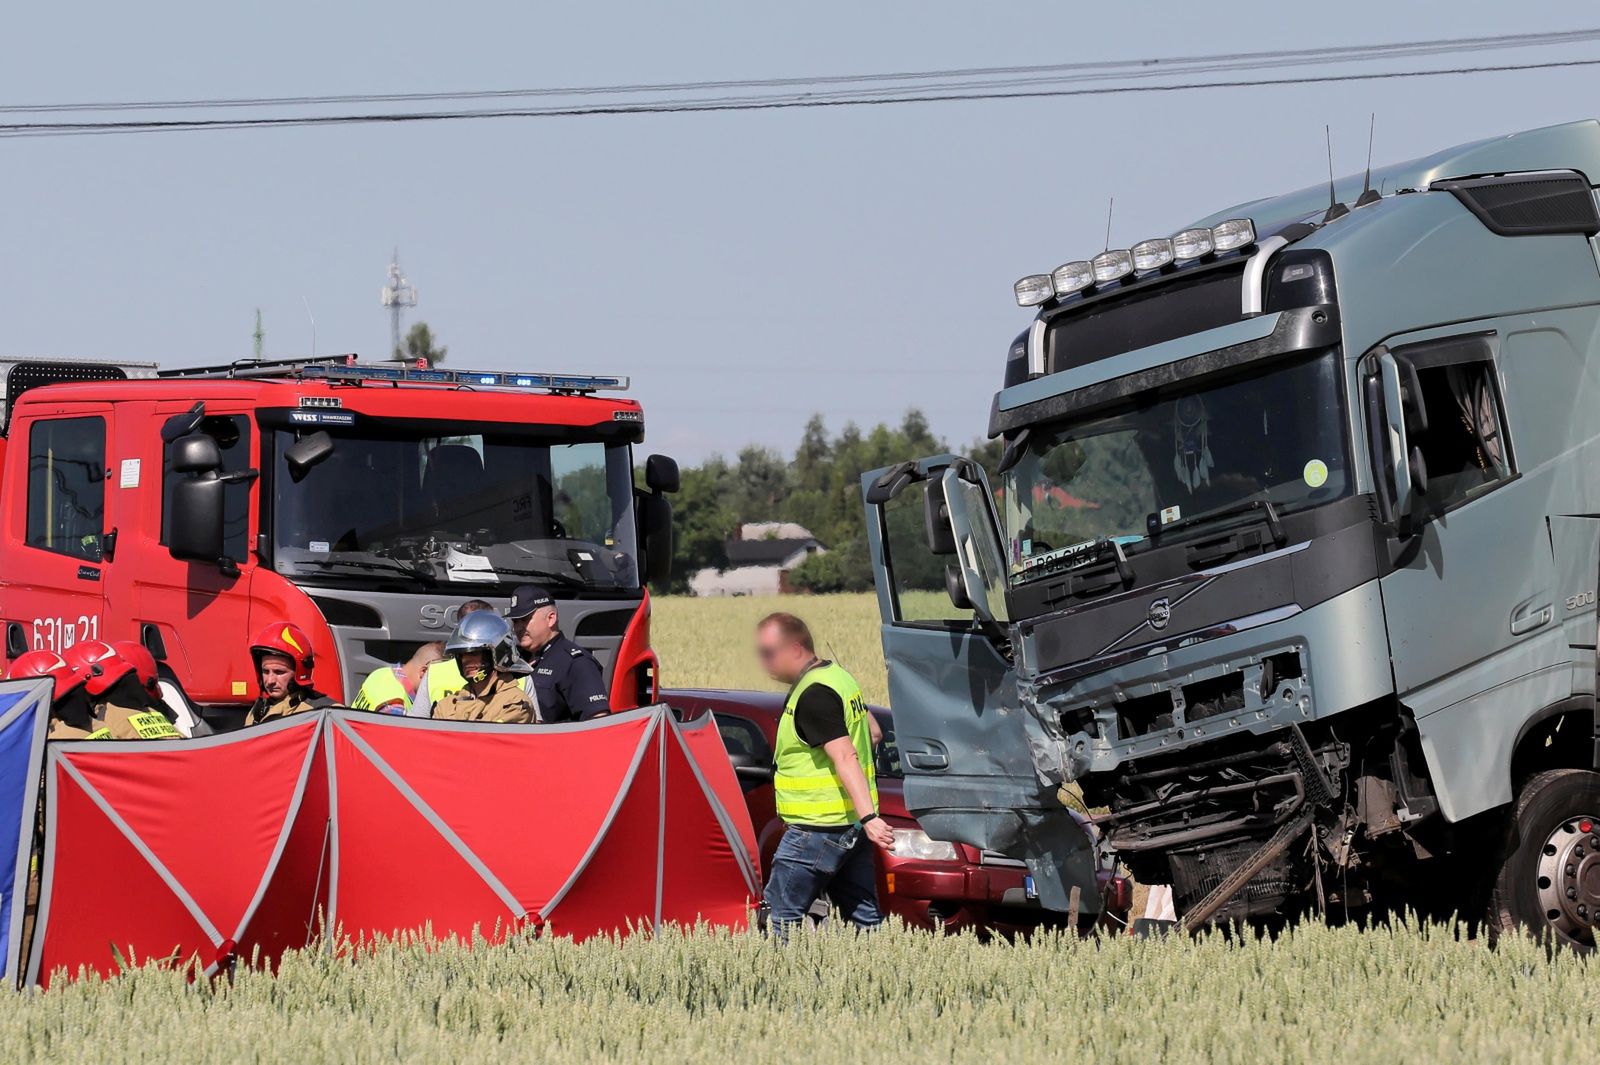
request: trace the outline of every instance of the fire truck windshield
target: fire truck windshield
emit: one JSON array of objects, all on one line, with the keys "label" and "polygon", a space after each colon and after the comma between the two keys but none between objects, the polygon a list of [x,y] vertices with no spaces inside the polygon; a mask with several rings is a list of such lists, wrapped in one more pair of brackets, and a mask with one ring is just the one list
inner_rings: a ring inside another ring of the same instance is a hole
[{"label": "fire truck windshield", "polygon": [[639,589],[629,446],[507,433],[462,433],[458,424],[448,436],[386,427],[329,428],[335,447],[325,459],[294,477],[283,454],[296,435],[278,431],[273,486],[274,565],[283,574],[324,584],[446,586],[505,594],[513,586],[529,582],[604,594]]},{"label": "fire truck windshield", "polygon": [[1006,474],[998,489],[1006,527],[1013,584],[1053,571],[1058,564],[1046,556],[1077,557],[1069,550],[1107,539],[1121,542],[1128,554],[1142,549],[1150,535],[1169,525],[1179,539],[1192,528],[1202,532],[1206,514],[1239,516],[1238,506],[1254,500],[1267,500],[1282,514],[1337,500],[1351,492],[1338,352],[1328,353],[1221,383],[1141,397],[1132,407],[1075,421],[1035,427],[1026,455]]}]

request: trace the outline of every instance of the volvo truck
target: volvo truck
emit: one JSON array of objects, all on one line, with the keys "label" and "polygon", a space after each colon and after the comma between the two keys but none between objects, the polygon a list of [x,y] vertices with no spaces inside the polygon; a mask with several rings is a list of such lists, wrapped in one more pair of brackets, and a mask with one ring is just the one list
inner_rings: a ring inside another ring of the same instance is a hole
[{"label": "volvo truck", "polygon": [[987,430],[1001,444],[993,469],[947,454],[870,472],[862,482],[908,804],[930,835],[1025,859],[1046,905],[1065,909],[1074,890],[1092,892],[1092,841],[1074,827],[1069,806],[1093,808],[1099,839],[1143,882],[1169,884],[1186,924],[1271,920],[1318,909],[1337,916],[1377,905],[1442,906],[1592,950],[1600,914],[1600,737],[1596,724],[1596,592],[1600,571],[1600,273],[1597,256],[1600,123],[1585,121],[1485,140],[1290,194],[1243,203],[1176,231],[1022,278],[1014,294],[1036,317],[1010,348]]}]

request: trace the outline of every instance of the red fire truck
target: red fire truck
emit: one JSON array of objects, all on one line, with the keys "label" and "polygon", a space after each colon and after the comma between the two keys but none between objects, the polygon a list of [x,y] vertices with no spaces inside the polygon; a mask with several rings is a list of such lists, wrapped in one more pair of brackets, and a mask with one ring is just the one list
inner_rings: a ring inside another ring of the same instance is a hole
[{"label": "red fire truck", "polygon": [[669,493],[677,490],[678,467],[664,455],[647,458],[643,489],[635,486],[633,449],[644,439],[643,413],[637,401],[603,395],[628,386],[620,377],[441,369],[338,357],[178,369],[54,360],[0,362],[4,375],[4,437],[0,447],[0,607],[6,660],[32,648],[63,649],[79,639],[138,639],[165,661],[216,728],[232,728],[256,693],[248,633],[278,618],[300,624],[316,641],[316,687],[337,698],[350,698],[368,671],[406,658],[419,643],[446,637],[462,602],[477,597],[501,607],[518,584],[541,583],[554,592],[565,633],[595,652],[609,673],[613,708],[641,706],[656,695],[656,659],[650,648],[647,581],[666,575],[672,549]]}]

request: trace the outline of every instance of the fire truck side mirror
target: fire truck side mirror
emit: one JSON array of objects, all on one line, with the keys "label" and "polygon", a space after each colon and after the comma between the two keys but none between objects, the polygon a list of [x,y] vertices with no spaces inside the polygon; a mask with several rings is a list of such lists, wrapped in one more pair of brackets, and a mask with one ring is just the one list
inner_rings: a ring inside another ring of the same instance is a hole
[{"label": "fire truck side mirror", "polygon": [[218,564],[222,562],[224,546],[224,499],[225,483],[213,470],[195,477],[179,480],[172,487],[171,515],[167,537],[168,552],[173,558],[189,561]]},{"label": "fire truck side mirror", "polygon": [[333,439],[327,431],[317,431],[298,440],[284,450],[284,457],[293,481],[298,483],[311,468],[323,461],[333,454],[335,447]]},{"label": "fire truck side mirror", "polygon": [[174,472],[202,474],[213,473],[221,468],[222,462],[220,450],[216,441],[212,436],[204,433],[190,433],[173,441],[170,456],[170,467]]},{"label": "fire truck side mirror", "polygon": [[653,454],[647,458],[645,468],[645,479],[647,487],[654,493],[677,493],[680,487],[680,474],[678,465],[675,460],[665,455]]},{"label": "fire truck side mirror", "polygon": [[670,576],[673,551],[672,510],[670,501],[660,493],[645,494],[639,493],[635,502],[639,509],[644,577],[651,583],[664,583]]}]

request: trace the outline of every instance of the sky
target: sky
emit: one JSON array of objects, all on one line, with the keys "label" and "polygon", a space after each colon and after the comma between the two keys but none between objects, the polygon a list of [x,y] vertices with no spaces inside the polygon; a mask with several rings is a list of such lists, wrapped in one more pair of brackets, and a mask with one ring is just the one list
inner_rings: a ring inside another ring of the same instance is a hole
[{"label": "sky", "polygon": [[[1369,114],[1376,112],[1375,160],[1397,162],[1471,139],[1596,115],[1600,67],[1437,78],[1112,96],[722,114],[613,116],[0,141],[0,355],[63,355],[195,365],[249,356],[259,307],[269,356],[300,356],[314,350],[382,358],[390,340],[380,293],[393,247],[421,298],[409,320],[427,320],[458,367],[627,373],[646,410],[647,447],[692,463],[754,443],[791,451],[807,418],[820,411],[831,429],[896,420],[914,406],[955,446],[982,436],[1009,342],[1031,319],[1012,299],[1013,280],[1101,250],[1111,196],[1113,247],[1168,233],[1227,205],[1326,179],[1325,123],[1341,174],[1364,165]],[[0,41],[0,104],[486,89],[824,75],[1143,58],[1585,28],[1583,9],[1458,2],[1441,21],[1437,5],[1345,2],[1323,8],[1273,3],[1011,4],[877,3],[329,3],[209,3],[12,5]],[[1600,55],[1591,45],[1466,58],[1469,63]],[[1388,67],[1460,66],[1460,58],[1403,60]]]}]

